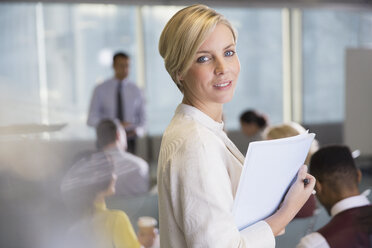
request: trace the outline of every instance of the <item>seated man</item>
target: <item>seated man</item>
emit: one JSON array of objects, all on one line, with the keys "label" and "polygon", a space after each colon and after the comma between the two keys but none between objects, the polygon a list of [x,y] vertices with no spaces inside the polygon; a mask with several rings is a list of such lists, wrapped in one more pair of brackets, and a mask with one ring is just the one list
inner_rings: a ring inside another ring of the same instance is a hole
[{"label": "seated man", "polygon": [[335,145],[322,148],[313,155],[310,162],[310,173],[317,179],[315,187],[317,198],[327,211],[332,217],[331,221],[316,232],[310,234],[302,238],[297,248],[312,247],[323,248],[330,247],[335,248],[372,247],[366,229],[363,225],[361,216],[367,211],[371,211],[372,206],[366,197],[359,192],[358,185],[361,179],[361,172],[356,167],[351,153],[348,147],[339,145]]},{"label": "seated man", "polygon": [[110,156],[115,166],[115,173],[118,177],[116,191],[116,195],[123,196],[136,196],[148,192],[149,188],[149,167],[146,161],[141,158],[127,152],[126,153],[127,144],[125,131],[118,121],[117,123],[112,120],[107,119],[101,121],[96,128],[97,140],[97,145],[99,149],[104,151],[104,153]]}]

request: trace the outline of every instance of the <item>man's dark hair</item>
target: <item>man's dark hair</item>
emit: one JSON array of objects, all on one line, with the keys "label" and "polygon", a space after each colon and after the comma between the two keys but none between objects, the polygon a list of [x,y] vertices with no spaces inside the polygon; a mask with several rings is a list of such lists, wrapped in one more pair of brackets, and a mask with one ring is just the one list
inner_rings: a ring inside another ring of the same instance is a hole
[{"label": "man's dark hair", "polygon": [[115,60],[118,58],[122,58],[129,59],[129,55],[126,53],[122,52],[118,52],[114,54],[113,59],[113,63],[115,63]]},{"label": "man's dark hair", "polygon": [[101,150],[102,149],[106,146],[115,142],[116,140],[118,128],[116,123],[112,120],[108,119],[103,119],[105,120],[100,121],[96,129],[97,143],[97,148]]},{"label": "man's dark hair", "polygon": [[347,146],[341,145],[330,145],[322,148],[312,155],[310,162],[310,168],[309,172],[321,183],[326,183],[339,194],[344,189],[351,189],[358,186],[358,174],[356,166],[350,150]]}]

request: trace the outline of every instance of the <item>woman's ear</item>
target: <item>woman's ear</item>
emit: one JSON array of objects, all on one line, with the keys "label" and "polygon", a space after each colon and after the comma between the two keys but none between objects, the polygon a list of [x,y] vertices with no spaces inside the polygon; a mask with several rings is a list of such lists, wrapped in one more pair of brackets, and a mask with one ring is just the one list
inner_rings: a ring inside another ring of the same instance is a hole
[{"label": "woman's ear", "polygon": [[183,77],[178,71],[176,78],[177,76],[177,80],[180,84],[183,79]]},{"label": "woman's ear", "polygon": [[182,93],[183,95],[184,91],[184,85],[183,76],[181,76],[181,75],[178,71],[176,78],[177,76],[177,82],[176,84],[179,89]]}]

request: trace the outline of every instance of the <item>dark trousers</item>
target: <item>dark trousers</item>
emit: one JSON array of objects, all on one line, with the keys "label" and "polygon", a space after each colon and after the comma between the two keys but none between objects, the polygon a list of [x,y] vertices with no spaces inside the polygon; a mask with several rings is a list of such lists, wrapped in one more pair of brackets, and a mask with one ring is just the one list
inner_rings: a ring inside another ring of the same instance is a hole
[{"label": "dark trousers", "polygon": [[134,137],[130,137],[132,138],[127,139],[127,151],[133,154],[136,154],[136,138]]}]

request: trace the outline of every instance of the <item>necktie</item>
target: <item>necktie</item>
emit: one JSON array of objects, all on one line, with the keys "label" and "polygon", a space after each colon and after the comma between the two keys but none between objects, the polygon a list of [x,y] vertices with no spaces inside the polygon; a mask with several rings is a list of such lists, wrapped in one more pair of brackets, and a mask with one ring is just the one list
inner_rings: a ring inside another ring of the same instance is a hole
[{"label": "necktie", "polygon": [[122,98],[121,90],[122,86],[122,82],[120,80],[118,84],[117,95],[117,117],[120,121],[124,121],[124,106]]}]

